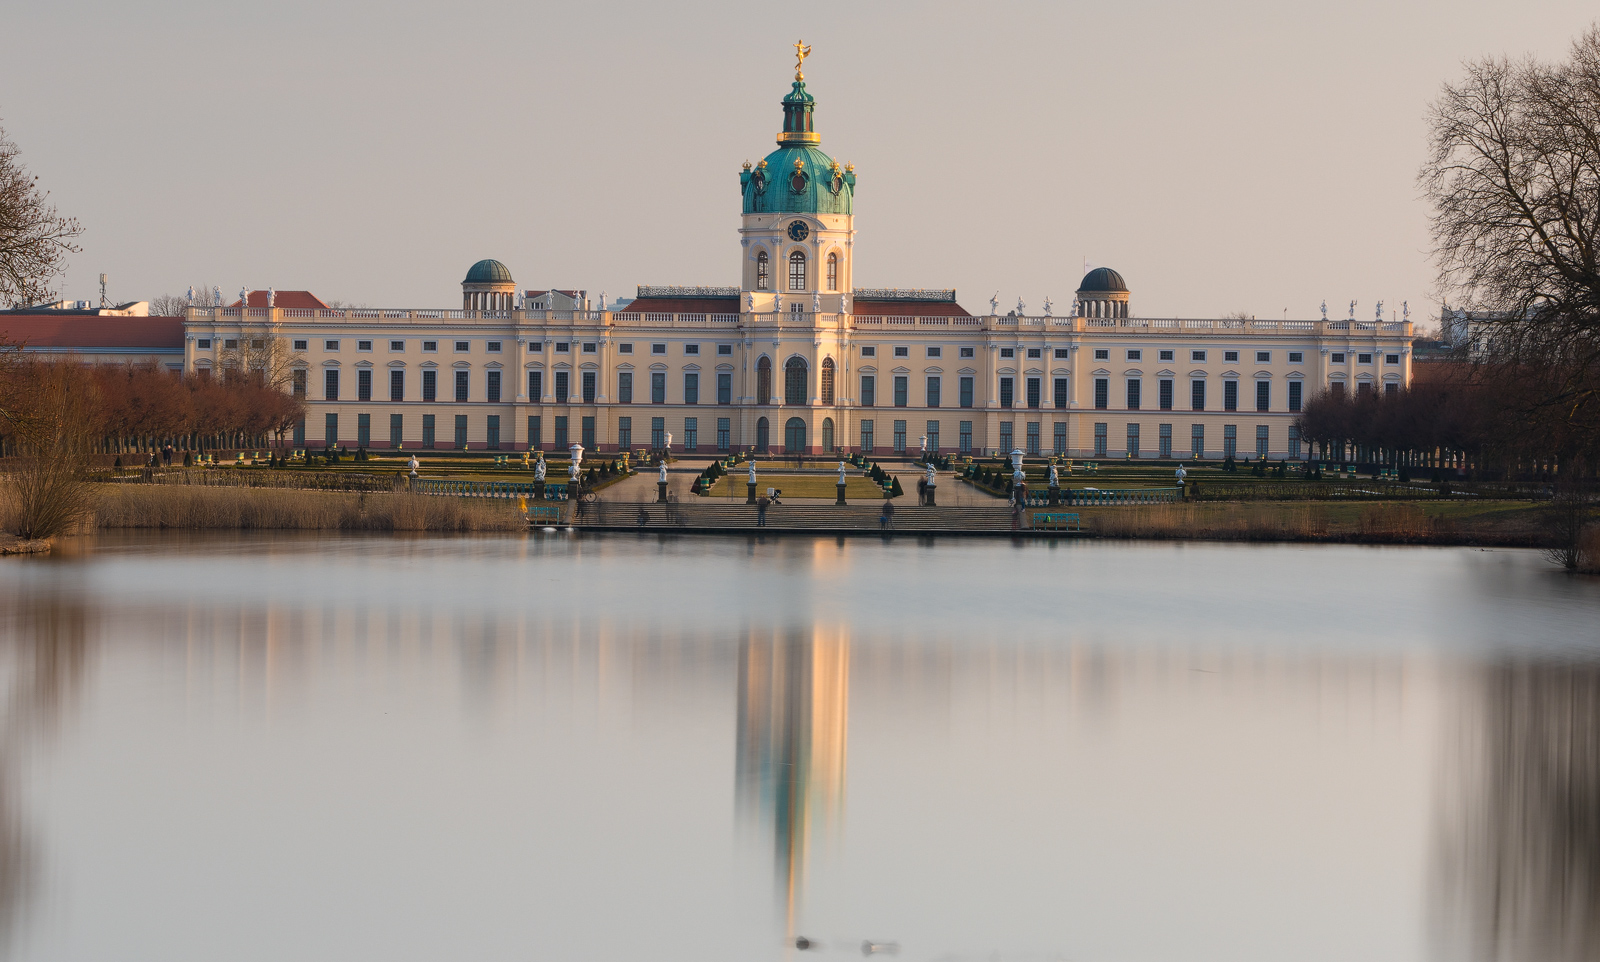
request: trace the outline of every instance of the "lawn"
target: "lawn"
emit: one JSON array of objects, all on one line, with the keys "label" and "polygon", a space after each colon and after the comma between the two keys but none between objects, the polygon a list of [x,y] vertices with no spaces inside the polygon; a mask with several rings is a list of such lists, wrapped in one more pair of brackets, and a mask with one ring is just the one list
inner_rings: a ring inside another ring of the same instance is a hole
[{"label": "lawn", "polygon": [[[762,474],[758,467],[757,496],[764,495],[768,487],[781,489],[784,498],[818,498],[835,499],[837,494],[837,475],[788,475]],[[719,479],[713,490],[712,497],[744,499],[747,495],[747,473],[736,472]],[[881,489],[876,483],[859,474],[848,474],[846,484],[846,499],[864,500],[882,496]],[[914,489],[914,478],[909,481],[902,479],[902,487],[909,485]]]}]

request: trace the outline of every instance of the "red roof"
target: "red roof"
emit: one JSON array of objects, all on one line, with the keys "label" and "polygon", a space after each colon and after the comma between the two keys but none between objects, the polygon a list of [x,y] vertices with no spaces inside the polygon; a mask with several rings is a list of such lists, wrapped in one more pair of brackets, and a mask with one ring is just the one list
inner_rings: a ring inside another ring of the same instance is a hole
[{"label": "red roof", "polygon": [[901,300],[874,300],[856,297],[853,303],[853,314],[861,316],[972,316],[954,301]]},{"label": "red roof", "polygon": [[[274,292],[273,306],[286,309],[327,309],[328,305],[308,291],[280,290]],[[268,293],[265,289],[249,292],[249,308],[268,308]],[[229,307],[239,307],[240,303],[236,300]]]},{"label": "red roof", "polygon": [[[538,297],[551,292],[544,290],[529,290],[525,292],[525,296],[531,298]],[[580,292],[576,290],[562,290],[558,289],[553,292],[562,294],[570,298],[576,298]]]},{"label": "red roof", "polygon": [[636,298],[622,309],[627,313],[727,314],[737,314],[741,311],[739,298],[735,297],[667,298]]},{"label": "red roof", "polygon": [[0,337],[10,344],[20,344],[31,350],[63,349],[112,351],[133,349],[182,351],[184,346],[184,318],[153,315],[149,317],[34,314],[0,314]]}]

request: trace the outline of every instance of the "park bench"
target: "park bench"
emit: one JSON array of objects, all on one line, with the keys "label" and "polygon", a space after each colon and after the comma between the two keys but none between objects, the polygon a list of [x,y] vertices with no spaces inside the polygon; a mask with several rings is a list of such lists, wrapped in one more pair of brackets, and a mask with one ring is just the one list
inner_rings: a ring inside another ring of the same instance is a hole
[{"label": "park bench", "polygon": [[1080,515],[1076,513],[1060,512],[1035,512],[1032,517],[1033,527],[1037,529],[1050,530],[1081,531]]},{"label": "park bench", "polygon": [[554,525],[559,523],[559,510],[556,506],[546,505],[535,505],[528,508],[527,517],[530,524],[543,524]]}]

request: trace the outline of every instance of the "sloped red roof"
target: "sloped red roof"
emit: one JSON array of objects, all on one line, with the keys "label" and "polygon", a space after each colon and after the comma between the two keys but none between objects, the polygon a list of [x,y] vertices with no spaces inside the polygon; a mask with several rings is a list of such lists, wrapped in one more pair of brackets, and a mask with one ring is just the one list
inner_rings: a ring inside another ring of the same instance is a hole
[{"label": "sloped red roof", "polygon": [[731,314],[741,313],[739,297],[669,298],[636,298],[623,309],[626,313]]},{"label": "sloped red roof", "polygon": [[[274,292],[273,306],[286,309],[327,309],[328,305],[308,291],[280,290]],[[249,292],[249,308],[268,308],[268,293],[265,289]],[[240,302],[236,299],[229,307],[240,307]]]},{"label": "sloped red roof", "polygon": [[26,349],[124,350],[133,349],[182,351],[184,344],[184,318],[152,315],[148,317],[35,314],[0,314],[0,337],[9,345],[22,344]]},{"label": "sloped red roof", "polygon": [[863,316],[972,316],[953,301],[903,300],[875,300],[857,297],[853,301],[853,314]]}]

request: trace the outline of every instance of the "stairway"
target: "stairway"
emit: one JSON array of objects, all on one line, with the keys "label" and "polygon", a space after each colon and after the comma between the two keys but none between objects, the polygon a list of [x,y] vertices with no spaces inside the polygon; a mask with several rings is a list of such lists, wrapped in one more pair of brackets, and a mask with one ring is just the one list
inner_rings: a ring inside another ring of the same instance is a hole
[{"label": "stairway", "polygon": [[[696,500],[671,504],[603,501],[583,506],[585,516],[572,522],[581,527],[633,528],[756,529],[757,513],[755,506],[723,500]],[[1010,508],[1005,505],[973,507],[940,506],[924,507],[897,504],[893,518],[894,531],[963,532],[967,531],[1010,532],[1012,523]],[[875,531],[880,528],[881,502],[855,505],[778,504],[767,510],[767,527],[778,530]],[[649,517],[645,525],[638,524],[641,507]]]}]

